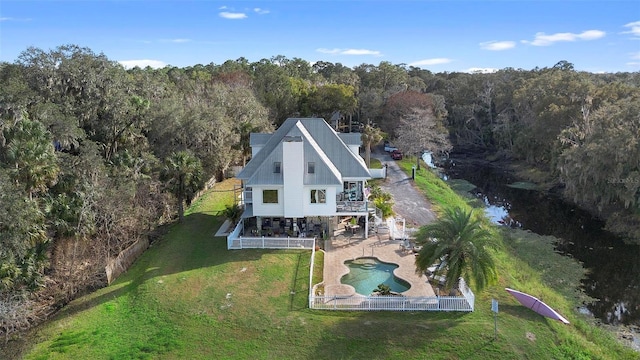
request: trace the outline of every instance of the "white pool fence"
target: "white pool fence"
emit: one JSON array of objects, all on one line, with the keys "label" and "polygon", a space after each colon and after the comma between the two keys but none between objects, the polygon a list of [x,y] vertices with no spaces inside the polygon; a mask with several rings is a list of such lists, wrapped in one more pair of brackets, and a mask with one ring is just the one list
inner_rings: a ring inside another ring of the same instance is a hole
[{"label": "white pool fence", "polygon": [[315,246],[312,250],[310,271],[309,278],[309,308],[313,309],[326,310],[369,311],[449,311],[470,312],[474,311],[475,296],[464,280],[460,277],[458,288],[462,296],[439,296],[415,297],[392,295],[387,295],[365,296],[357,294],[353,295],[337,295],[327,296],[318,293],[322,283],[313,285],[313,271],[315,263]]},{"label": "white pool fence", "polygon": [[316,238],[278,237],[245,237],[239,235],[241,226],[237,226],[227,237],[228,249],[311,249],[311,254],[309,276],[309,308],[324,310],[377,311],[450,311],[470,312],[474,311],[475,296],[464,280],[460,277],[458,289],[462,296],[447,296],[415,297],[391,295],[387,296],[363,296],[358,294],[352,295],[338,295],[326,296],[318,292],[318,288],[322,286],[322,283],[313,285],[313,273],[316,255]]}]

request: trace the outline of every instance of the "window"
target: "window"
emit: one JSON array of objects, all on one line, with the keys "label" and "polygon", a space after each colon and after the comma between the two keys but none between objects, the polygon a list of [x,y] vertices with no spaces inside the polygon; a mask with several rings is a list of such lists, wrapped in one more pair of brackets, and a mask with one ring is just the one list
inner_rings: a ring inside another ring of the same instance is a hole
[{"label": "window", "polygon": [[266,204],[277,204],[278,202],[278,190],[263,190],[263,203]]},{"label": "window", "polygon": [[323,204],[326,203],[326,190],[322,189],[323,190],[319,190],[313,189],[315,190],[311,190],[310,195],[311,193],[311,203],[314,204],[319,203]]},{"label": "window", "polygon": [[274,168],[273,172],[276,173],[281,173],[281,162],[274,162]]},{"label": "window", "polygon": [[310,174],[314,174],[315,172],[315,164],[314,162],[310,162],[309,161],[308,166],[307,172]]}]

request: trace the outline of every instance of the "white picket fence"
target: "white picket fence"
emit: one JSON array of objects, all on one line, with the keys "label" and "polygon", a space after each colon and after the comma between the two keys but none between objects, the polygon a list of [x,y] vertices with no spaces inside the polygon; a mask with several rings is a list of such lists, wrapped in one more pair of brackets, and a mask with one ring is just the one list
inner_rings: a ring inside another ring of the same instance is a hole
[{"label": "white picket fence", "polygon": [[421,297],[393,296],[363,296],[359,295],[349,296],[336,296],[311,296],[309,302],[309,307],[313,309],[330,310],[371,311],[452,311],[470,312],[473,311],[473,303],[470,303],[464,296],[454,297],[447,296]]},{"label": "white picket fence", "polygon": [[308,305],[310,309],[327,310],[368,311],[449,311],[470,312],[474,311],[475,296],[464,280],[460,277],[458,288],[463,296],[449,296],[415,297],[391,295],[387,295],[365,296],[357,294],[353,295],[335,295],[329,296],[317,295],[317,289],[323,283],[313,285],[313,274],[315,263],[315,257],[316,251],[313,247],[310,263],[309,288]]},{"label": "white picket fence", "polygon": [[474,311],[475,296],[464,280],[460,278],[458,288],[463,296],[442,296],[424,297],[390,296],[335,295],[331,296],[316,295],[319,284],[313,285],[313,273],[316,251],[315,246],[316,238],[302,238],[288,237],[284,238],[270,237],[247,237],[239,236],[239,226],[227,238],[229,249],[247,249],[251,248],[270,249],[312,249],[310,269],[309,274],[309,308],[313,309],[328,310],[373,311],[453,311],[470,312]]},{"label": "white picket fence", "polygon": [[249,237],[239,236],[238,238],[232,239],[228,242],[228,249],[310,249],[314,248],[315,242],[315,238],[289,237]]},{"label": "white picket fence", "polygon": [[474,311],[475,296],[462,278],[459,279],[459,289],[463,296],[447,296],[415,297],[392,295],[385,295],[365,296],[357,294],[355,295],[337,295],[329,296],[315,295],[317,286],[312,287],[309,297],[309,307],[313,309],[332,310],[367,311],[451,311],[470,312]]},{"label": "white picket fence", "polygon": [[315,248],[315,238],[311,237],[267,237],[261,236],[257,237],[245,236],[241,236],[243,225],[242,219],[236,226],[232,232],[227,235],[227,247],[229,250],[246,249],[311,249]]}]

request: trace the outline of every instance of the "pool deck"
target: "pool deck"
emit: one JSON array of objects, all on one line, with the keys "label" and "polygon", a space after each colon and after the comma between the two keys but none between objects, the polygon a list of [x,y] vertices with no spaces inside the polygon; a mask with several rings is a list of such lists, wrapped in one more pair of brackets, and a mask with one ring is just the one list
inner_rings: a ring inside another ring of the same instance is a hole
[{"label": "pool deck", "polygon": [[350,271],[344,263],[345,261],[361,257],[375,257],[381,261],[400,265],[394,272],[395,276],[406,281],[411,285],[410,289],[401,294],[415,297],[436,296],[426,276],[415,273],[415,254],[411,251],[401,249],[402,241],[389,239],[389,234],[376,234],[364,239],[361,233],[353,235],[343,232],[335,235],[333,239],[325,240],[324,273],[324,296],[331,296],[337,295],[346,296],[356,295],[354,287],[340,283],[341,277]]}]

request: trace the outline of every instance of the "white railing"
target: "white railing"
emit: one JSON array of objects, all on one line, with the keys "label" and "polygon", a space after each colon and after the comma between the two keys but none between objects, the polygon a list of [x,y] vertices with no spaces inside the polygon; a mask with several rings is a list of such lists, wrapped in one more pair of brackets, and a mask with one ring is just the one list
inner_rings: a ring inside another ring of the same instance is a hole
[{"label": "white railing", "polygon": [[459,278],[459,283],[458,287],[460,291],[467,300],[471,307],[471,311],[474,311],[475,295],[472,291],[468,286],[462,277]]},{"label": "white railing", "polygon": [[336,204],[337,208],[336,209],[337,212],[367,212],[368,206],[368,201],[337,201]]},{"label": "white railing", "polygon": [[245,190],[244,193],[244,204],[251,204],[253,203],[252,190]]},{"label": "white railing", "polygon": [[237,236],[237,237],[228,241],[228,249],[251,249],[249,248],[258,249],[314,249],[315,245],[315,238],[299,237],[251,237]]},{"label": "white railing", "polygon": [[386,167],[384,167],[380,169],[369,169],[370,175],[371,173],[372,178],[385,178],[386,176]]},{"label": "white railing", "polygon": [[316,295],[319,284],[313,285],[313,273],[315,265],[315,238],[275,237],[244,237],[239,235],[243,227],[242,220],[227,237],[228,249],[245,249],[250,248],[273,249],[311,249],[312,253],[310,262],[309,285],[309,309],[332,310],[371,311],[381,310],[394,311],[453,311],[470,312],[474,311],[475,296],[464,280],[460,278],[458,287],[463,296],[444,296],[422,297],[392,296],[333,295],[333,296]]},{"label": "white railing", "polygon": [[234,245],[235,240],[240,237],[240,235],[244,226],[244,221],[242,218],[236,226],[232,232],[227,235],[227,245],[228,249],[232,249]]},{"label": "white railing", "polygon": [[313,271],[315,263],[315,257],[316,253],[315,246],[312,248],[312,252],[310,260],[309,284],[309,293],[308,297],[309,301],[309,306],[311,309],[311,300],[313,296],[315,293],[316,286],[313,286],[313,279],[314,271]]},{"label": "white railing", "polygon": [[417,297],[395,296],[391,295],[385,296],[363,296],[359,295],[347,296],[334,295],[332,296],[319,296],[311,294],[309,301],[309,306],[311,309],[332,310],[365,311],[378,311],[382,310],[391,311],[454,311],[469,312],[473,311],[473,304],[470,304],[464,296],[447,296]]},{"label": "white railing", "polygon": [[315,264],[315,249],[312,254],[311,260],[309,280],[310,289],[309,294],[309,309],[326,310],[365,311],[449,311],[470,312],[474,311],[474,302],[475,296],[471,290],[466,284],[461,277],[458,285],[463,296],[447,296],[413,297],[390,295],[362,296],[358,294],[354,295],[334,295],[330,296],[318,295],[318,289],[323,283],[312,285],[313,272]]}]

